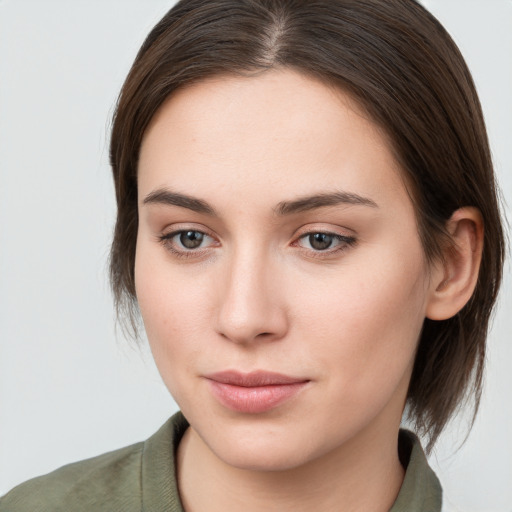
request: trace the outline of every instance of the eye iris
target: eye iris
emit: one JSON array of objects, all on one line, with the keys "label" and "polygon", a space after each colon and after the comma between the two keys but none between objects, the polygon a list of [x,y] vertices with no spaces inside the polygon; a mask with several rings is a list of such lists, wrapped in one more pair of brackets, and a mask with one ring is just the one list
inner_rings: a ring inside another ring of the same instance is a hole
[{"label": "eye iris", "polygon": [[309,240],[311,247],[317,250],[325,250],[331,246],[333,240],[333,236],[328,234],[322,233],[316,233],[309,236]]},{"label": "eye iris", "polygon": [[189,249],[193,249],[199,247],[203,241],[204,237],[203,233],[196,231],[188,231],[181,233],[179,238],[181,243],[185,248]]}]

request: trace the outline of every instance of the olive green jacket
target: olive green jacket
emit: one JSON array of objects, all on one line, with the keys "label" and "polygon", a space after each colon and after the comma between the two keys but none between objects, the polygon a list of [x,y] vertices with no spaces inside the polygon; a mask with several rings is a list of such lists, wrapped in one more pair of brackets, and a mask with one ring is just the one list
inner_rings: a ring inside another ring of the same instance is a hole
[{"label": "olive green jacket", "polygon": [[[0,512],[184,512],[177,487],[174,455],[179,442],[188,425],[182,414],[178,413],[172,417],[148,440],[86,460],[67,465],[49,474],[32,479],[16,487],[0,499]],[[441,512],[442,491],[438,479],[429,466],[418,440],[412,433],[402,430],[399,443],[407,468],[405,478],[398,496],[390,512]]]}]

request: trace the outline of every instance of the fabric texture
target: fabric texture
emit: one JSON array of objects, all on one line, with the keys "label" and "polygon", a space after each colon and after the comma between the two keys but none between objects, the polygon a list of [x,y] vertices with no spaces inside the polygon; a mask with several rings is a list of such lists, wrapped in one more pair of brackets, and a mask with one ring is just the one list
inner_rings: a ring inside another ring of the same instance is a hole
[{"label": "fabric texture", "polygon": [[[148,440],[89,459],[65,466],[51,473],[30,480],[14,488],[0,499],[0,512],[184,512],[177,488],[175,458],[176,449],[189,423],[179,411],[173,416]],[[390,512],[441,512],[442,490],[437,477],[428,465],[425,455],[416,436],[409,431],[400,430],[399,444],[402,463],[407,466],[405,478],[398,496]]]}]

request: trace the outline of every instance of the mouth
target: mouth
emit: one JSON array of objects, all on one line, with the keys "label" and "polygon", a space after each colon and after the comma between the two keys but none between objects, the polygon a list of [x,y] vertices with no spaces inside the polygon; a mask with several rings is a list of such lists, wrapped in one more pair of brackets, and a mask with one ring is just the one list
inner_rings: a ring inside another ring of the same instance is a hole
[{"label": "mouth", "polygon": [[215,398],[224,406],[236,412],[255,414],[269,411],[290,400],[308,385],[310,379],[298,378],[272,372],[260,371],[245,373],[230,370],[207,375],[205,377],[209,383],[210,389]]}]

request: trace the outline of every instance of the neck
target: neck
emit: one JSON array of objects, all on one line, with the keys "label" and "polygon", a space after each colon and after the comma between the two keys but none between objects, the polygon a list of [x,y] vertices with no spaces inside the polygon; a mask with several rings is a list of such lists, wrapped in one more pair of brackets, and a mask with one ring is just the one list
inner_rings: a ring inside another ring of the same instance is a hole
[{"label": "neck", "polygon": [[404,477],[404,472],[398,457],[397,440],[398,424],[395,429],[373,429],[362,432],[336,450],[300,466],[282,471],[256,471],[238,468],[228,464],[211,451],[191,426],[185,434],[178,448],[178,485],[186,512],[227,512],[243,510],[247,512],[265,511],[280,512],[303,510],[341,511],[348,512],[364,510],[368,512],[388,512],[396,498]]}]

